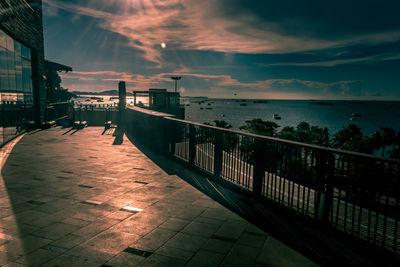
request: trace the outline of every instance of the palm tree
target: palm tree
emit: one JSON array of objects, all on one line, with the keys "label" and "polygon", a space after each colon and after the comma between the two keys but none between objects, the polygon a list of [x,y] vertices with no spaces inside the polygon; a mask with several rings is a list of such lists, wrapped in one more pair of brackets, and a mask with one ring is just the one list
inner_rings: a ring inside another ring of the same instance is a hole
[{"label": "palm tree", "polygon": [[223,120],[214,120],[215,126],[218,127],[227,129],[231,129],[232,127],[232,125],[231,125],[227,122]]},{"label": "palm tree", "polygon": [[383,139],[381,133],[382,132],[377,131],[372,134],[369,139],[370,140],[370,144],[373,150],[379,150],[383,145]]},{"label": "palm tree", "polygon": [[389,146],[393,144],[395,139],[396,133],[396,132],[393,128],[387,127],[380,127],[380,131],[382,136],[382,142],[383,146],[382,155],[383,158],[385,154],[385,150],[386,146]]},{"label": "palm tree", "polygon": [[393,158],[400,159],[400,131],[398,131],[397,134],[394,139],[392,151],[390,151],[390,157]]},{"label": "palm tree", "polygon": [[354,124],[351,124],[343,128],[339,131],[333,135],[332,142],[333,147],[344,150],[359,152],[368,153],[372,152],[370,147],[368,144],[368,138],[363,135],[361,128]]},{"label": "palm tree", "polygon": [[280,127],[277,123],[270,121],[264,121],[260,118],[256,119],[245,121],[246,124],[238,128],[255,134],[267,136],[276,136],[277,134],[277,128]]}]

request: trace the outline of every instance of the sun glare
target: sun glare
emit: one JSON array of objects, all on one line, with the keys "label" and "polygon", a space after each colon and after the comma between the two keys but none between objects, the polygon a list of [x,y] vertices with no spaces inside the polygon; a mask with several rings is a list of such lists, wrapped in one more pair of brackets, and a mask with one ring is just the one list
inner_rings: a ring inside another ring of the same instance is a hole
[{"label": "sun glare", "polygon": [[163,41],[161,44],[161,48],[164,48],[162,49],[166,48],[166,45]]}]

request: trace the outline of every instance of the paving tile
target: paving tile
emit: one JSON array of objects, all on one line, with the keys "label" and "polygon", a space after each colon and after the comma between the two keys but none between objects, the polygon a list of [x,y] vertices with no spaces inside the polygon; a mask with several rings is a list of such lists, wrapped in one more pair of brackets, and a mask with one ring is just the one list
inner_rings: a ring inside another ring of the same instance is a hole
[{"label": "paving tile", "polygon": [[168,246],[177,248],[182,249],[188,251],[196,251],[205,243],[207,239],[203,237],[199,236],[196,236],[182,233],[178,233],[172,238],[168,241],[167,241],[165,245]]},{"label": "paving tile", "polygon": [[90,238],[98,234],[111,227],[119,222],[119,220],[107,219],[104,219],[96,221],[88,225],[79,229],[79,230],[73,232],[74,235],[83,236]]},{"label": "paving tile", "polygon": [[235,245],[226,256],[221,265],[222,266],[230,267],[231,266],[252,266],[252,265],[256,260],[259,253],[259,250],[255,249],[252,247],[247,246],[243,245]]},{"label": "paving tile", "polygon": [[128,267],[139,266],[139,264],[147,258],[143,257],[124,252],[122,252],[120,253],[105,263],[110,266],[121,266]]},{"label": "paving tile", "polygon": [[86,246],[98,251],[104,252],[112,254],[116,254],[123,250],[131,244],[137,241],[141,236],[111,230],[107,230],[93,238],[84,243],[82,246]]},{"label": "paving tile", "polygon": [[299,253],[291,249],[279,241],[271,237],[269,237],[265,243],[263,247],[260,255],[257,260],[257,263],[263,264],[269,266],[318,266],[317,264],[305,257]]},{"label": "paving tile", "polygon": [[84,237],[72,234],[69,234],[49,244],[59,247],[64,248],[72,248],[78,245],[83,243],[83,242],[87,241],[87,237],[85,235]]},{"label": "paving tile", "polygon": [[37,231],[33,232],[33,235],[40,237],[49,239],[54,240],[56,240],[70,233],[75,231],[81,228],[79,227],[81,226],[62,223],[55,223],[48,226]]},{"label": "paving tile", "polygon": [[172,237],[178,233],[176,232],[160,228],[156,228],[155,230],[144,236],[133,243],[129,246],[139,249],[149,251],[154,251],[160,247]]},{"label": "paving tile", "polygon": [[232,242],[225,241],[216,239],[210,238],[203,244],[201,248],[205,250],[213,251],[219,253],[225,254],[229,252],[232,247],[233,247],[234,243]]},{"label": "paving tile", "polygon": [[94,267],[98,267],[99,263],[89,261],[88,258],[71,255],[61,255],[50,261],[40,266],[45,267],[66,267],[77,266]]},{"label": "paving tile", "polygon": [[185,266],[200,267],[209,267],[218,266],[219,264],[223,259],[225,255],[218,253],[210,251],[203,250],[199,250],[191,259]]},{"label": "paving tile", "polygon": [[[32,135],[25,135],[14,148],[2,171],[4,186],[0,186],[0,264],[55,266],[153,266],[216,266],[220,264],[227,266],[271,265],[274,257],[286,258],[274,261],[286,265],[299,261],[298,255],[282,244],[265,241],[268,235],[199,191],[177,176],[165,173],[124,137],[121,146],[113,146],[114,136],[101,134],[103,128],[87,128],[72,135],[63,135],[68,129],[52,128]],[[128,247],[152,253],[144,257],[123,251]],[[127,205],[143,210],[135,213],[119,210]]]},{"label": "paving tile", "polygon": [[190,223],[190,222],[191,221],[182,219],[176,218],[169,218],[163,223],[158,227],[174,231],[179,231],[185,227],[186,225]]},{"label": "paving tile", "polygon": [[176,258],[166,256],[157,254],[154,254],[152,255],[140,263],[140,266],[147,266],[151,267],[158,266],[169,267],[167,266],[174,267],[184,266],[185,262],[184,260]]},{"label": "paving tile", "polygon": [[181,249],[164,245],[158,249],[157,249],[156,253],[162,255],[180,259],[187,261],[188,260],[194,255],[194,252],[192,251],[188,251]]},{"label": "paving tile", "polygon": [[17,263],[23,264],[31,266],[38,266],[47,262],[55,258],[61,254],[42,249],[37,250],[21,257],[16,260]]},{"label": "paving tile", "polygon": [[243,245],[245,245],[256,248],[257,249],[262,247],[263,246],[266,239],[266,236],[252,233],[244,232],[240,237],[237,243]]},{"label": "paving tile", "polygon": [[233,239],[238,239],[244,231],[248,225],[249,223],[241,220],[239,221],[227,221],[223,224],[221,226],[215,233],[215,235],[223,237],[225,237]]}]

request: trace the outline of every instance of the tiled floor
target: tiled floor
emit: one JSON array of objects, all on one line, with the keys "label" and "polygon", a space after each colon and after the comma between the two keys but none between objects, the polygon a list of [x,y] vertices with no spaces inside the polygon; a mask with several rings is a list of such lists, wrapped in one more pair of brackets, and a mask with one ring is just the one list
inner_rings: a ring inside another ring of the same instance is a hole
[{"label": "tiled floor", "polygon": [[288,247],[214,201],[178,177],[164,172],[125,138],[121,145],[113,145],[114,136],[102,133],[103,128],[88,128],[75,132],[59,128],[53,128],[49,130],[26,134],[11,150],[12,143],[2,149],[0,160],[1,177],[0,186],[0,265],[9,266],[200,266],[314,266],[313,262]]}]

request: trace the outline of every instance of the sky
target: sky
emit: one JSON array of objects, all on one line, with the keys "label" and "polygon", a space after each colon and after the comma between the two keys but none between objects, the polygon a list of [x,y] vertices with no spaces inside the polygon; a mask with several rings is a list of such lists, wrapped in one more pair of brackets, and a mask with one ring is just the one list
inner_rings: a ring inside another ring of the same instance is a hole
[{"label": "sky", "polygon": [[119,80],[127,81],[127,91],[163,88],[173,90],[174,83],[170,76],[182,76],[177,86],[182,95],[230,98],[303,99],[350,99],[373,100],[400,100],[400,20],[398,15],[400,1],[354,0],[350,1],[292,0],[135,0],[43,0],[43,16],[46,59],[73,67],[73,72],[62,74],[62,86],[72,91],[86,91],[97,92],[117,89]]}]

